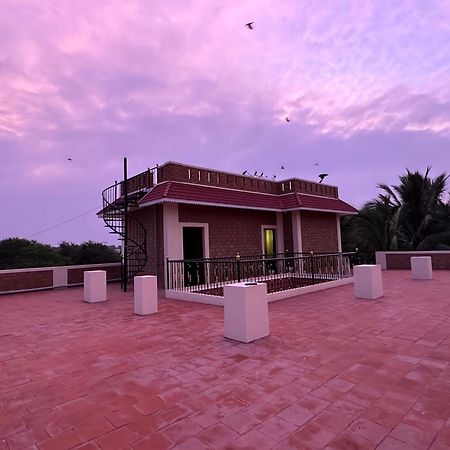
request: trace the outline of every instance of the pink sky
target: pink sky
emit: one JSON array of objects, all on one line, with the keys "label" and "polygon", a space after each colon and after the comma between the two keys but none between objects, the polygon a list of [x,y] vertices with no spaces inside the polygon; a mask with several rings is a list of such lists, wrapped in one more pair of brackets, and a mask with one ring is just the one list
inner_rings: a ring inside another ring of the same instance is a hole
[{"label": "pink sky", "polygon": [[[377,195],[377,182],[395,183],[405,168],[422,170],[432,164],[434,176],[450,169],[450,3],[446,0],[381,2],[373,1],[213,0],[95,0],[3,0],[0,18],[0,200],[4,210],[0,224],[0,239],[11,236],[25,237],[101,205],[101,190],[121,177],[123,156],[128,156],[131,174],[170,160],[231,171],[256,170],[272,175],[296,176],[316,180],[318,172],[329,172],[328,183],[339,186],[341,198],[358,207]],[[46,242],[95,240],[114,242],[94,212],[33,238]],[[243,27],[247,21],[254,21],[254,31]]]}]

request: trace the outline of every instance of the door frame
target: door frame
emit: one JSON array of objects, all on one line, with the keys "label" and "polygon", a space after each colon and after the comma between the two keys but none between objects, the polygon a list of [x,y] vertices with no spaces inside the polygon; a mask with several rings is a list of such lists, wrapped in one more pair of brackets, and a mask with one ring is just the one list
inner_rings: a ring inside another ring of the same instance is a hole
[{"label": "door frame", "polygon": [[279,238],[278,233],[279,235],[278,226],[276,225],[261,225],[261,251],[262,255],[265,255],[265,247],[264,236],[264,232],[266,229],[270,229],[274,230],[274,236],[275,252],[276,254],[280,253],[279,248]]},{"label": "door frame", "polygon": [[195,228],[203,228],[203,257],[206,259],[210,257],[209,244],[209,224],[207,223],[182,222],[179,222],[179,227],[181,238],[181,258],[179,259],[184,259],[184,236],[183,229],[184,227]]}]

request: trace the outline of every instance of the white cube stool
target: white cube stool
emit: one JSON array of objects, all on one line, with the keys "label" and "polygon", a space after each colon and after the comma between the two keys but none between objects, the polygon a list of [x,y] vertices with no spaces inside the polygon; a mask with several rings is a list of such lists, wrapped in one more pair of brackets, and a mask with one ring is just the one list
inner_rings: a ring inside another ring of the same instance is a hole
[{"label": "white cube stool", "polygon": [[84,271],[84,301],[90,303],[102,302],[107,300],[106,289],[106,271],[100,270],[95,271]]},{"label": "white cube stool", "polygon": [[138,276],[134,278],[134,313],[138,315],[146,315],[158,312],[158,301],[157,278],[156,276]]},{"label": "white cube stool", "polygon": [[427,256],[421,257],[411,257],[410,262],[411,260],[411,274],[413,279],[422,280],[429,280],[433,278],[432,269],[432,262],[431,257]]},{"label": "white cube stool", "polygon": [[383,287],[382,280],[381,265],[358,265],[353,267],[354,281],[354,296],[358,298],[367,299],[375,299],[383,296]]},{"label": "white cube stool", "polygon": [[268,336],[270,334],[269,325],[267,287],[265,283],[237,283],[224,286],[224,337],[246,343]]}]

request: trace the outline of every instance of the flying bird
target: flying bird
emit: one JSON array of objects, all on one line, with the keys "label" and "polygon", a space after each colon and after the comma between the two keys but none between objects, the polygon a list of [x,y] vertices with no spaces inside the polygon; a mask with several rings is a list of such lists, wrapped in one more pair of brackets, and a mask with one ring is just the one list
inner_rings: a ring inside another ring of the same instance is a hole
[{"label": "flying bird", "polygon": [[324,173],[320,174],[318,176],[320,180],[319,183],[322,183],[324,179],[324,178],[328,176],[328,174]]},{"label": "flying bird", "polygon": [[247,170],[246,169],[243,173],[242,171],[242,175],[246,175],[247,174]]},{"label": "flying bird", "polygon": [[317,166],[320,164],[318,163],[313,164]]},{"label": "flying bird", "polygon": [[281,166],[281,169],[284,170],[286,168],[283,166]]},{"label": "flying bird", "polygon": [[291,122],[290,118],[288,117],[285,118],[286,122]]},{"label": "flying bird", "polygon": [[68,161],[72,161],[72,158],[67,158]]},{"label": "flying bird", "polygon": [[254,22],[248,22],[250,23],[246,23],[245,26],[249,28],[251,30],[253,30],[253,26],[252,26]]}]

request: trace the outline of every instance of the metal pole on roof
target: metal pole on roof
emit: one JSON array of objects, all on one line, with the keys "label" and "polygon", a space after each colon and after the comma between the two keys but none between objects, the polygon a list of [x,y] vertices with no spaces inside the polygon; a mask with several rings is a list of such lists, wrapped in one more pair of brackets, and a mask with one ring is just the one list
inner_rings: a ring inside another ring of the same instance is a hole
[{"label": "metal pole on roof", "polygon": [[124,206],[124,218],[123,216],[124,224],[124,239],[123,244],[124,248],[123,255],[123,291],[127,293],[128,279],[128,189],[127,166],[127,159],[125,156],[124,161],[124,179],[123,184]]}]

